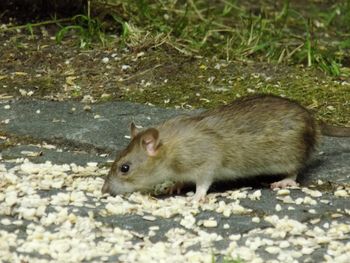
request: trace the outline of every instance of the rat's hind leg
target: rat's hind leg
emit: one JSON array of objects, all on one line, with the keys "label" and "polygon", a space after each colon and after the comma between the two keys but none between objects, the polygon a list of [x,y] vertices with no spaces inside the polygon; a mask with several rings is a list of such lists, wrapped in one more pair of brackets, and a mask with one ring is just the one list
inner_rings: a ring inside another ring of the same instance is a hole
[{"label": "rat's hind leg", "polygon": [[289,176],[279,181],[275,182],[270,185],[271,189],[279,188],[296,187],[300,185],[296,182],[297,174],[298,173],[294,173]]},{"label": "rat's hind leg", "polygon": [[205,198],[206,194],[212,183],[211,180],[201,180],[196,182],[196,190],[195,194],[192,198],[192,200],[197,202],[201,202],[205,201]]}]

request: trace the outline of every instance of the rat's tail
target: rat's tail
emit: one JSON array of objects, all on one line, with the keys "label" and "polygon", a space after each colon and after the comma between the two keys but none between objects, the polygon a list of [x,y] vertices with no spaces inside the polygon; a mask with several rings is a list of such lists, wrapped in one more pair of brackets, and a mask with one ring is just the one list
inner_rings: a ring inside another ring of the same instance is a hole
[{"label": "rat's tail", "polygon": [[319,124],[320,130],[322,135],[334,137],[350,137],[350,128],[348,127],[344,127],[334,126],[323,122],[319,122]]}]

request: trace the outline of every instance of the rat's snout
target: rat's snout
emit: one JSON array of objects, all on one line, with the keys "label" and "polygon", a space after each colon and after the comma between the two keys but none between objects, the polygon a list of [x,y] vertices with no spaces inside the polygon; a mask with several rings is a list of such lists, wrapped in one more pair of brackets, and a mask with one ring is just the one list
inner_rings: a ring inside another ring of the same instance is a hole
[{"label": "rat's snout", "polygon": [[134,184],[126,182],[115,176],[108,175],[105,179],[104,183],[101,190],[102,194],[108,193],[109,194],[112,196],[133,192],[137,190],[138,190],[135,186]]}]

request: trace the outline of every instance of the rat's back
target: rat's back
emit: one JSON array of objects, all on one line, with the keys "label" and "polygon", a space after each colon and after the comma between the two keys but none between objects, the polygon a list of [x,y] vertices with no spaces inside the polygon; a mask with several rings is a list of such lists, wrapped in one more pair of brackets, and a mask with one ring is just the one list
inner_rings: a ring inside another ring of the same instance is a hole
[{"label": "rat's back", "polygon": [[217,142],[223,154],[222,167],[236,169],[242,175],[273,174],[282,172],[282,165],[289,172],[301,169],[309,157],[316,144],[318,136],[317,126],[311,114],[303,107],[299,104],[291,100],[269,95],[247,97],[236,101],[228,105],[212,110],[203,113],[198,116],[198,121],[196,125],[198,129],[203,131],[210,130],[217,134],[216,138],[221,138]]}]

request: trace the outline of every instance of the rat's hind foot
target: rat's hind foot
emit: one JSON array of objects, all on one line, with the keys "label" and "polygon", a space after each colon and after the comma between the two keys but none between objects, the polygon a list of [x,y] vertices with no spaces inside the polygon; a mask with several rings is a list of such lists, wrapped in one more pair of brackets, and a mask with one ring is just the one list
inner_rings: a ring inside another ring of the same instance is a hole
[{"label": "rat's hind foot", "polygon": [[190,197],[190,201],[197,203],[205,203],[206,201],[206,195],[200,195],[194,194],[194,195]]},{"label": "rat's hind foot", "polygon": [[294,187],[298,187],[299,185],[296,181],[296,175],[292,175],[294,176],[290,176],[282,180],[275,182],[270,185],[271,189],[281,188]]},{"label": "rat's hind foot", "polygon": [[196,190],[195,194],[191,197],[191,200],[195,202],[202,202],[202,203],[206,201],[206,195],[209,188],[211,184],[210,180],[206,181],[205,180],[201,182],[196,182]]}]

